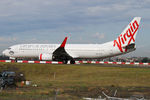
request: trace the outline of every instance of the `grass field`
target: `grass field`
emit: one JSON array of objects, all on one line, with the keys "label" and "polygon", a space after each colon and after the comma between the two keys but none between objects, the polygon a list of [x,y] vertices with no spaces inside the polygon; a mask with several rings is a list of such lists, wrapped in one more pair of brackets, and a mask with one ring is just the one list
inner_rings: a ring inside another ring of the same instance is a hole
[{"label": "grass field", "polygon": [[1,92],[0,95],[0,100],[53,100],[55,97],[56,91],[60,91],[58,93],[57,100],[83,100],[80,98],[85,97],[96,97],[101,94],[101,91],[105,91],[107,93],[111,95],[112,93],[109,91],[113,90],[118,89],[119,93],[118,94],[119,97],[126,97],[130,95],[135,93],[144,95],[145,96],[149,96],[150,94],[150,68],[128,68],[133,66],[117,67],[113,67],[113,65],[107,65],[108,67],[101,65],[84,64],[84,65],[63,65],[41,64],[28,64],[8,63],[0,63],[0,71],[9,69],[24,73],[26,80],[30,80],[32,84],[36,84],[39,86],[37,87],[28,86],[20,87],[20,83],[18,83],[19,88],[15,89],[7,89]]}]

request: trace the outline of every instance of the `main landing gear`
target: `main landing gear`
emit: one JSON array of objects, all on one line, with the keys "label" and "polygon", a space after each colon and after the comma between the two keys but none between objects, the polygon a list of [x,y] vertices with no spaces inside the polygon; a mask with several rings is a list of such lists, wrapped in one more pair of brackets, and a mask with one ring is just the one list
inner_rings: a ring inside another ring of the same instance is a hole
[{"label": "main landing gear", "polygon": [[62,60],[63,64],[67,64],[68,62],[68,60],[63,60],[63,62]]},{"label": "main landing gear", "polygon": [[70,60],[70,64],[75,64],[75,60]]},{"label": "main landing gear", "polygon": [[[62,60],[63,64],[67,64],[68,62],[68,60],[63,60],[63,62]],[[75,64],[75,60],[70,60],[70,64]]]}]

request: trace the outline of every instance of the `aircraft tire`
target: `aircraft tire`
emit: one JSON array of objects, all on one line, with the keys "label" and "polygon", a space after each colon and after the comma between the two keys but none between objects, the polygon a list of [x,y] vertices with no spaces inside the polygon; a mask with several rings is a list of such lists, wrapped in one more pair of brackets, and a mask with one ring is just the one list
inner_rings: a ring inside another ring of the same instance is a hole
[{"label": "aircraft tire", "polygon": [[67,64],[68,62],[68,60],[63,60],[63,64]]},{"label": "aircraft tire", "polygon": [[17,60],[19,59],[15,58],[15,62],[17,62]]},{"label": "aircraft tire", "polygon": [[75,64],[75,60],[71,60],[70,63],[71,64]]}]

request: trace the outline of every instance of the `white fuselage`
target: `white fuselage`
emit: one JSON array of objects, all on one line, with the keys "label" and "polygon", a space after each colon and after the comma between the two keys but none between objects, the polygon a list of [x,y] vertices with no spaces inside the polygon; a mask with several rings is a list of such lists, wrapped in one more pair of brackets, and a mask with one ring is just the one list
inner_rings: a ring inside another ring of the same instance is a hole
[{"label": "white fuselage", "polygon": [[118,37],[118,38],[113,41],[102,44],[66,44],[67,38],[67,36],[64,40],[61,45],[59,44],[21,44],[12,46],[7,49],[3,51],[3,55],[9,56],[11,58],[22,58],[26,57],[30,58],[35,57],[39,58],[39,60],[63,60],[65,64],[67,61],[68,60],[73,60],[70,62],[74,63],[74,59],[77,58],[103,58],[110,57],[126,53],[130,52],[134,50],[135,50],[135,39],[137,32],[138,31],[141,18],[142,17],[134,17],[134,18],[127,26],[123,31]]},{"label": "white fuselage", "polygon": [[[119,55],[124,53],[125,52],[120,52],[120,50],[116,47],[113,46],[113,40],[112,42],[108,42],[103,44],[66,44],[66,45],[65,49],[68,54],[74,58],[103,58]],[[47,54],[51,54],[61,45],[59,44],[20,44],[12,46],[7,49],[3,51],[3,55],[9,56],[11,58],[22,58],[26,57],[29,58],[33,58],[37,57],[38,58],[40,54],[44,53]]]}]

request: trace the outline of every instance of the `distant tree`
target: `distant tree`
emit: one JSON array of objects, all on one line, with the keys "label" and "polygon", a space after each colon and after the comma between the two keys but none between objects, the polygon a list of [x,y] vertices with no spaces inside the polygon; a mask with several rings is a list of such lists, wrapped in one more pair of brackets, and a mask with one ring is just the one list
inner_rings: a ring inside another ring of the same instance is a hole
[{"label": "distant tree", "polygon": [[150,59],[149,58],[148,63],[150,63]]},{"label": "distant tree", "polygon": [[10,58],[5,56],[0,55],[0,60],[8,60]]},{"label": "distant tree", "polygon": [[143,63],[145,63],[149,62],[149,58],[148,57],[144,57],[142,60]]}]

